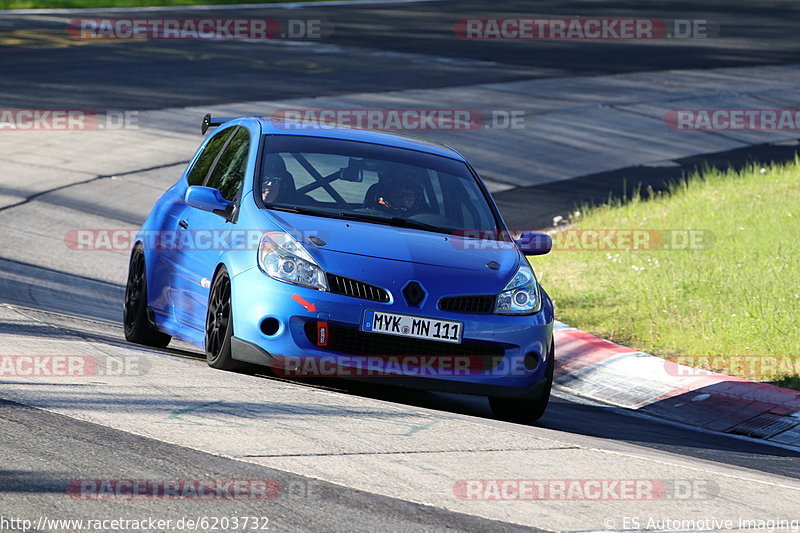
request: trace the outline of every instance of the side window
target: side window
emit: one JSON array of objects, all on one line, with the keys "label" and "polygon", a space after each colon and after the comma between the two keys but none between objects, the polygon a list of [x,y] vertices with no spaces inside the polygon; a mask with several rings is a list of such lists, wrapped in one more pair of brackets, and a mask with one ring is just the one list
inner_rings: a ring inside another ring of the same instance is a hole
[{"label": "side window", "polygon": [[234,201],[244,181],[249,151],[250,138],[247,128],[237,127],[235,132],[219,158],[206,185],[219,190],[227,201]]},{"label": "side window", "polygon": [[220,152],[230,134],[231,129],[226,129],[212,137],[206,145],[203,151],[199,156],[187,177],[188,183],[191,186],[202,185],[210,169]]}]

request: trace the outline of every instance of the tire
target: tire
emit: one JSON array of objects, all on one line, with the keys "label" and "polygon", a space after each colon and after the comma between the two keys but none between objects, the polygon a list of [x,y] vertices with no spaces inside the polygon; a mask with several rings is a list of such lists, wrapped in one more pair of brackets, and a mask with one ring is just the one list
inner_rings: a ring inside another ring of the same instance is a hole
[{"label": "tire", "polygon": [[205,348],[207,363],[213,368],[224,370],[238,370],[245,366],[231,358],[231,340],[233,333],[231,287],[230,278],[224,265],[218,272],[210,292],[205,329]]},{"label": "tire", "polygon": [[145,257],[141,246],[137,245],[132,252],[129,267],[123,310],[123,321],[125,337],[129,342],[160,348],[166,347],[171,340],[171,336],[161,332],[147,319],[147,286]]},{"label": "tire", "polygon": [[521,423],[532,423],[538,421],[544,414],[547,408],[551,392],[554,373],[554,362],[555,356],[554,347],[551,341],[551,344],[548,360],[548,365],[546,375],[548,382],[541,396],[536,399],[507,398],[489,397],[490,406],[495,417],[507,421]]}]

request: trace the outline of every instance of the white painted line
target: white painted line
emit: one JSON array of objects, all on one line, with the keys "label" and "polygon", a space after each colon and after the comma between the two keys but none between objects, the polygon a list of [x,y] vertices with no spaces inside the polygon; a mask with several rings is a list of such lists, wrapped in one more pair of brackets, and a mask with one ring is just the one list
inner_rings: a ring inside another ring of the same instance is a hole
[{"label": "white painted line", "polygon": [[94,12],[113,13],[130,13],[176,11],[202,11],[225,10],[262,9],[268,8],[293,9],[311,6],[315,7],[399,4],[443,1],[445,0],[333,0],[327,1],[268,3],[217,5],[168,6],[130,7],[108,8],[79,8],[57,9],[34,9],[0,10],[0,16],[52,14],[90,13]]}]

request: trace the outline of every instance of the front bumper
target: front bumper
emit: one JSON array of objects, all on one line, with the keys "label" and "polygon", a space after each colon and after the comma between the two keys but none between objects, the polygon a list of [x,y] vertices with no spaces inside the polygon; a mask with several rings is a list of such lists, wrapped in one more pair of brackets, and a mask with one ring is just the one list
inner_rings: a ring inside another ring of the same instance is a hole
[{"label": "front bumper", "polygon": [[[525,316],[479,315],[441,311],[436,305],[440,297],[447,294],[447,279],[438,280],[416,274],[430,287],[446,287],[439,293],[432,290],[420,307],[410,307],[395,290],[389,302],[383,303],[309,289],[273,280],[255,267],[235,275],[232,281],[234,336],[231,353],[235,359],[272,367],[278,374],[300,377],[335,377],[419,389],[503,397],[539,398],[545,389],[548,379],[546,369],[550,365],[553,322],[552,304],[543,291],[543,309],[537,314]],[[437,342],[435,353],[425,353],[430,344],[391,338],[387,335],[359,332],[363,314],[367,309],[463,322],[462,344],[445,346]],[[318,346],[315,333],[318,321],[327,323],[331,337],[327,346]],[[266,334],[260,326],[265,319],[276,319],[278,325]],[[525,365],[527,354],[535,354],[539,365]],[[303,307],[295,296],[313,304],[314,308],[311,312]],[[348,343],[337,342],[336,332],[347,333]],[[373,339],[377,352],[369,352]],[[470,366],[458,365],[468,359]]]}]

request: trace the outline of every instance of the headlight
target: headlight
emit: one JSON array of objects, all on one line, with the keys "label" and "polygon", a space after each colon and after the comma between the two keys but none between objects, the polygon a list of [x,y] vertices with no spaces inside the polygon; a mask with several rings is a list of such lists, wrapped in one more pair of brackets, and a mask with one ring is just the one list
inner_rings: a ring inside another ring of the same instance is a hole
[{"label": "headlight", "polygon": [[274,279],[323,291],[328,290],[325,273],[308,252],[298,241],[288,234],[280,232],[268,232],[262,236],[258,251],[258,262],[261,269]]},{"label": "headlight", "polygon": [[502,314],[528,314],[538,312],[541,308],[541,298],[538,283],[532,270],[529,266],[520,266],[514,276],[501,293],[497,296],[495,309],[495,313]]}]

